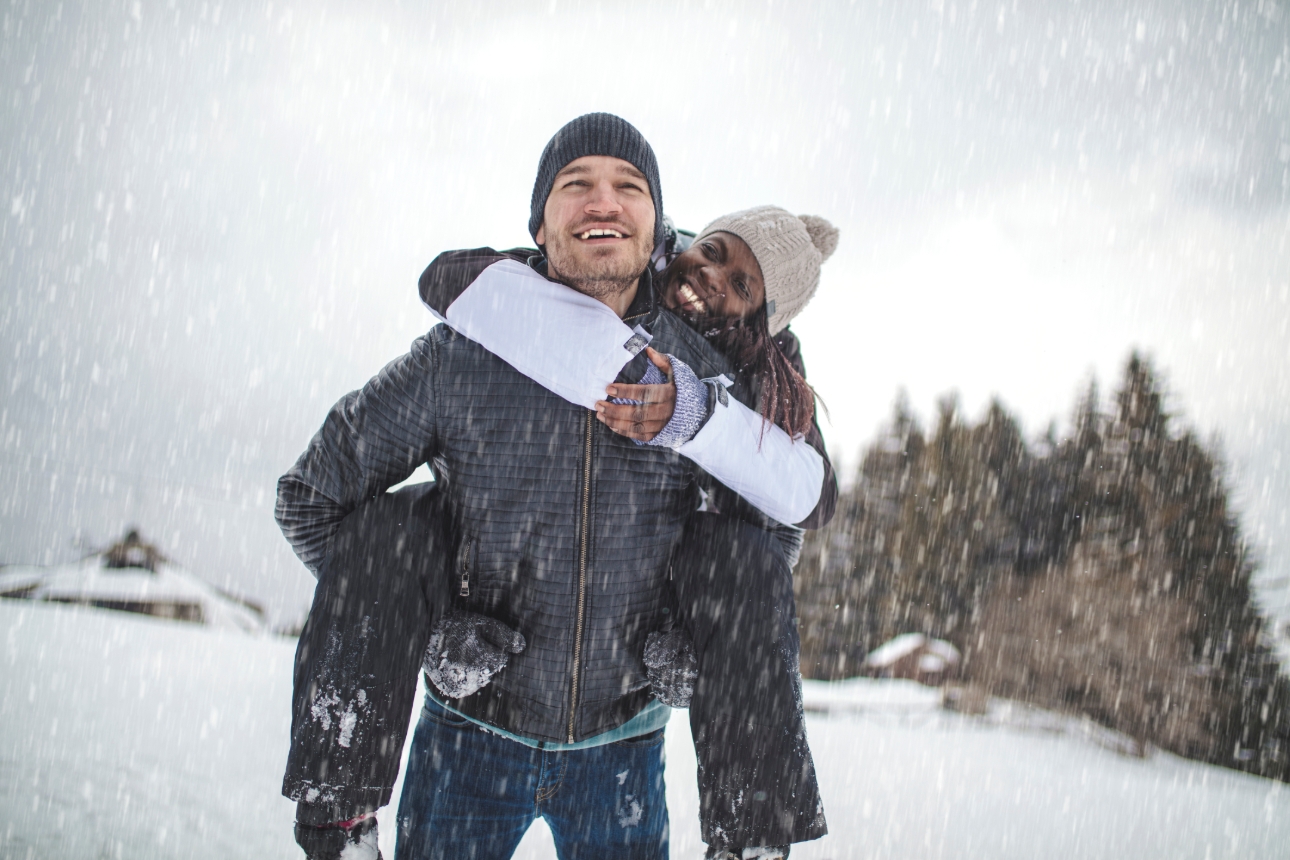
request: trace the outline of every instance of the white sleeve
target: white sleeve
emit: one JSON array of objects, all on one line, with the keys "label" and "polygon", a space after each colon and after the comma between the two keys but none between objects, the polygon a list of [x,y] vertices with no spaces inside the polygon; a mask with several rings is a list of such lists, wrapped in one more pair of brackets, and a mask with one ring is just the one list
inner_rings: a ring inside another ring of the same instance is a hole
[{"label": "white sleeve", "polygon": [[[603,303],[545,278],[521,262],[506,259],[489,266],[448,307],[443,315],[430,311],[457,332],[480,344],[529,378],[568,401],[590,409],[606,396],[606,390],[621,370],[648,342],[649,334],[630,328]],[[676,449],[771,518],[789,524],[803,521],[811,512],[820,498],[825,472],[822,456],[803,440],[792,440],[779,426],[767,425],[763,436],[761,416],[733,398],[726,396],[694,438]]]},{"label": "white sleeve", "polygon": [[801,522],[809,516],[819,501],[825,477],[823,457],[803,439],[794,440],[777,425],[767,424],[763,430],[763,416],[731,397],[726,397],[714,407],[713,415],[692,439],[678,448],[677,452],[690,459],[766,515],[782,523],[793,524]]},{"label": "white sleeve", "polygon": [[623,367],[648,343],[648,337],[636,333],[603,303],[563,285],[548,280],[524,264],[508,259],[492,264],[451,303],[443,315],[430,310],[454,330],[481,345],[548,390],[573,403],[592,410]]}]

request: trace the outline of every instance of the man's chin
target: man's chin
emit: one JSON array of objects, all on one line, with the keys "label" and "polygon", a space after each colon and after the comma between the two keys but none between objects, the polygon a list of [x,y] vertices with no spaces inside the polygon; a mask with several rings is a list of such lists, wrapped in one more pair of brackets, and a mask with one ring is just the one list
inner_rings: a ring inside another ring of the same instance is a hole
[{"label": "man's chin", "polygon": [[[561,276],[574,281],[624,281],[637,279],[648,265],[648,254],[642,256],[632,253],[625,249],[606,248],[604,253],[597,253],[597,249],[579,249],[576,253],[569,254],[567,259],[553,260]],[[588,250],[593,253],[583,253]]]},{"label": "man's chin", "polygon": [[[636,248],[623,244],[601,245],[574,246],[572,257],[587,268],[596,268],[630,270],[639,261],[641,256]],[[639,262],[642,269],[647,261],[647,254],[646,261]]]}]

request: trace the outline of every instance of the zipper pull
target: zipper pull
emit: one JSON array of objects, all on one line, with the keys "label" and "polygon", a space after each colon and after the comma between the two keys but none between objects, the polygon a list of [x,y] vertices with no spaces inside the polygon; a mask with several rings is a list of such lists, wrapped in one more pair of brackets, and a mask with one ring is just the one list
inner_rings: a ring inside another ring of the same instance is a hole
[{"label": "zipper pull", "polygon": [[461,580],[459,593],[461,597],[469,597],[470,593],[469,581],[470,573],[471,541],[467,541],[465,545],[465,550],[462,561],[461,570]]}]

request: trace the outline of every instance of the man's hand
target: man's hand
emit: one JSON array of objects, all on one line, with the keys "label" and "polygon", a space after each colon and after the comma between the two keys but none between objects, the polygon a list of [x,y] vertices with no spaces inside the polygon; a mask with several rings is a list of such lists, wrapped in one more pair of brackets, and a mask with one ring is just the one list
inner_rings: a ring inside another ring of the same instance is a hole
[{"label": "man's hand", "polygon": [[509,654],[521,653],[526,645],[523,635],[496,619],[474,613],[459,611],[445,616],[432,629],[424,663],[427,674],[441,694],[449,698],[460,699],[475,693],[489,682],[493,676],[507,665]]},{"label": "man's hand", "polygon": [[675,410],[677,393],[670,362],[667,357],[647,347],[647,357],[662,373],[667,382],[660,384],[647,385],[611,384],[607,389],[607,395],[611,398],[636,401],[630,404],[616,404],[606,400],[596,402],[597,418],[617,433],[644,443],[652,440],[670,421]]}]

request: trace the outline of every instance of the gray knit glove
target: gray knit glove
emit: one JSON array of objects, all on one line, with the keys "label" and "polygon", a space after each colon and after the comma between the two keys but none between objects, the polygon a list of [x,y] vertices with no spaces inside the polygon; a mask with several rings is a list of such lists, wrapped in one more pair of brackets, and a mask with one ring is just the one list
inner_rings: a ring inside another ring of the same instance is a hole
[{"label": "gray knit glove", "polygon": [[644,659],[653,696],[664,704],[674,708],[688,708],[693,694],[694,684],[698,676],[698,667],[691,637],[683,628],[675,628],[669,631],[650,633],[647,638]]},{"label": "gray knit glove", "polygon": [[424,663],[427,675],[442,695],[454,699],[461,699],[474,693],[488,684],[493,676],[507,665],[509,654],[520,654],[527,645],[522,634],[493,618],[474,613],[459,611],[445,616],[432,628]]},{"label": "gray knit glove", "polygon": [[[673,378],[677,392],[675,408],[671,419],[657,435],[645,444],[676,449],[690,441],[702,428],[709,416],[709,390],[698,378],[692,369],[681,360],[669,354]],[[651,364],[640,384],[659,384],[666,381],[659,369]]]}]

